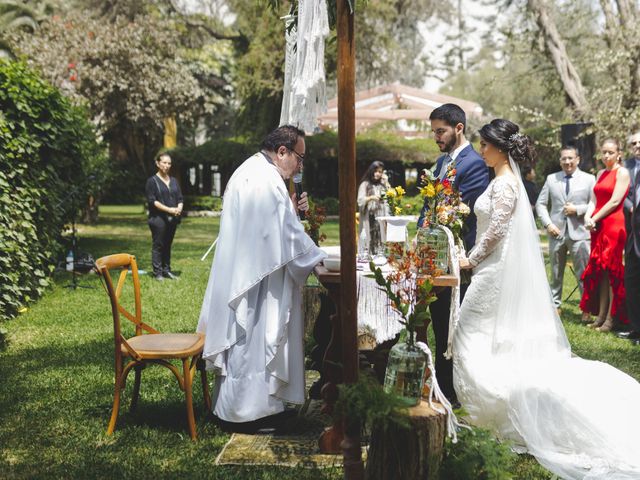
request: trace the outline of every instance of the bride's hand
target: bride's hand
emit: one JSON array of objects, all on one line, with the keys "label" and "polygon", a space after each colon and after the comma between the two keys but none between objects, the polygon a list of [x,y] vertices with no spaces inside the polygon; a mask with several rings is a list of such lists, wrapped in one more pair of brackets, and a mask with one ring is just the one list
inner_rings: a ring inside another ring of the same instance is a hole
[{"label": "bride's hand", "polygon": [[459,265],[460,269],[471,269],[472,267],[467,258],[463,256],[459,258]]}]

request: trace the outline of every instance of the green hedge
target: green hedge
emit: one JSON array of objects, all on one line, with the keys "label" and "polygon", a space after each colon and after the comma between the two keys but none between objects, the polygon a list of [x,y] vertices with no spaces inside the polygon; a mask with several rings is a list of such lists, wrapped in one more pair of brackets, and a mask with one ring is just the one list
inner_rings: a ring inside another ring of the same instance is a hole
[{"label": "green hedge", "polygon": [[222,208],[222,197],[205,196],[186,195],[184,198],[184,211],[220,211]]},{"label": "green hedge", "polygon": [[54,267],[56,256],[62,252],[62,230],[73,214],[70,193],[75,192],[79,204],[84,202],[88,191],[93,187],[86,174],[106,158],[96,142],[96,135],[83,110],[75,107],[55,89],[22,63],[16,62],[0,61],[0,319],[6,319],[15,315],[19,308],[40,295],[48,283],[48,278]]}]

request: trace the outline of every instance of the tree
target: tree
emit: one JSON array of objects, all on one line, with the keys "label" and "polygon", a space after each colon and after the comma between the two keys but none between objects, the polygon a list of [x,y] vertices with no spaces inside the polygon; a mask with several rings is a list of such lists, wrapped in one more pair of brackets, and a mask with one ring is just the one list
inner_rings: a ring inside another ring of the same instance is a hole
[{"label": "tree", "polygon": [[158,18],[150,15],[138,16],[134,22],[121,18],[109,23],[81,15],[71,14],[64,19],[55,17],[44,23],[36,35],[15,38],[15,45],[31,64],[38,67],[51,82],[80,103],[86,102],[89,106],[99,130],[110,144],[112,157],[119,161],[133,160],[140,172],[147,174],[154,155],[161,145],[162,123],[166,117],[176,116],[183,122],[189,122],[205,111],[212,111],[217,100],[211,90],[200,84],[180,45],[178,26],[175,21]]},{"label": "tree", "polygon": [[562,38],[557,28],[556,23],[551,15],[549,6],[546,0],[527,0],[528,8],[531,10],[535,17],[548,52],[552,60],[571,105],[575,111],[577,118],[583,120],[589,115],[590,107],[581,78],[573,63],[568,55],[564,40]]},{"label": "tree", "polygon": [[29,32],[35,31],[38,27],[38,23],[42,19],[49,9],[48,5],[44,2],[32,2],[16,0],[0,0],[0,58],[12,57],[12,53],[8,43],[3,37],[7,34],[17,30],[25,30]]}]

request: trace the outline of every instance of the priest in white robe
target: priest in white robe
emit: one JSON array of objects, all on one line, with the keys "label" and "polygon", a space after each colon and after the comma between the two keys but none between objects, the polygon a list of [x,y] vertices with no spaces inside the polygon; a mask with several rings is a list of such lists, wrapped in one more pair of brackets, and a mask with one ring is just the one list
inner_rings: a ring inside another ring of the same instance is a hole
[{"label": "priest in white robe", "polygon": [[305,387],[304,368],[302,302],[302,288],[312,268],[326,256],[311,240],[297,216],[297,210],[308,210],[306,192],[299,199],[290,197],[285,181],[301,168],[305,153],[304,132],[292,126],[283,126],[268,134],[261,146],[262,150],[246,160],[232,175],[225,192],[218,242],[197,328],[206,335],[204,355],[208,368],[217,371],[216,386],[213,393],[214,415],[227,422],[249,422],[284,411],[285,403],[303,404]]}]

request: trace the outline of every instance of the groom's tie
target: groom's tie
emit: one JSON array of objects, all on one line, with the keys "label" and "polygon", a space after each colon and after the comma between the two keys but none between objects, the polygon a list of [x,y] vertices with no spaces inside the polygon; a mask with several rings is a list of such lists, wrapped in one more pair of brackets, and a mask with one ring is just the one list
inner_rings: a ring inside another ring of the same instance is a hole
[{"label": "groom's tie", "polygon": [[451,156],[447,153],[443,159],[443,160],[440,171],[438,177],[442,181],[445,177],[449,166],[453,160]]}]

